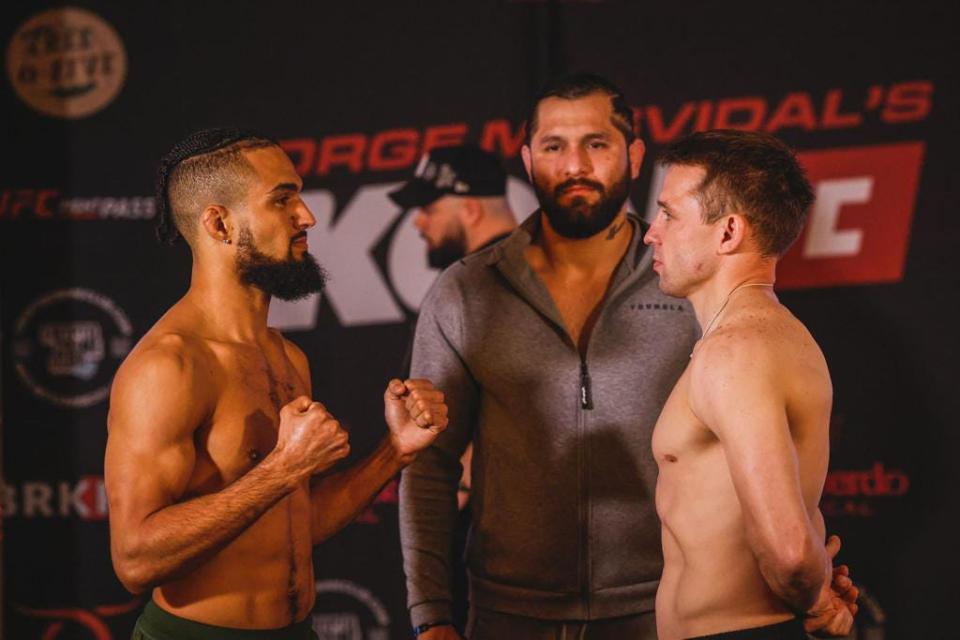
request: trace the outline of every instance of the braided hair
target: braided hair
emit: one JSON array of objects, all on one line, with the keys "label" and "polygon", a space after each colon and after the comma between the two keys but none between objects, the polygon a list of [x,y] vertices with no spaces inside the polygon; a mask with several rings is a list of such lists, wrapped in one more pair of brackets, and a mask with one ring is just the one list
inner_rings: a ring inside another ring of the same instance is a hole
[{"label": "braided hair", "polygon": [[[176,186],[184,177],[184,167],[191,165],[203,175],[199,176],[206,185],[216,181],[217,176],[213,175],[221,172],[232,164],[244,161],[240,152],[246,149],[253,149],[277,145],[275,141],[253,131],[234,128],[209,128],[195,132],[175,145],[160,161],[156,178],[156,198],[158,214],[157,237],[161,243],[174,244],[183,238],[183,226],[187,212],[179,211],[171,204],[171,182]],[[200,159],[207,161],[201,164]]]}]

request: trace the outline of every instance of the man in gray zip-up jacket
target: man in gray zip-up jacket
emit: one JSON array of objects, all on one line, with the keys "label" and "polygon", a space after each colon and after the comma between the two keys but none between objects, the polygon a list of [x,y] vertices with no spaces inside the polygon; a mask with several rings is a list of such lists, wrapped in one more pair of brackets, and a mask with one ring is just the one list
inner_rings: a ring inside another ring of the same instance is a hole
[{"label": "man in gray zip-up jacket", "polygon": [[[603,194],[623,185],[604,183],[596,167],[629,147],[629,159],[617,158],[635,178],[643,151],[635,152],[632,138],[619,127],[624,140],[611,140],[607,131],[568,141],[572,177],[550,195],[534,179],[543,207],[501,243],[464,259],[442,274],[422,304],[414,345],[412,375],[431,379],[446,395],[450,421],[447,431],[404,472],[401,487],[401,532],[412,622],[429,637],[442,637],[434,627],[450,622],[450,567],[460,455],[468,442],[474,440],[472,509],[474,521],[466,552],[471,581],[472,638],[557,637],[571,625],[574,633],[594,637],[642,637],[654,637],[652,613],[662,560],[654,496],[657,471],[651,452],[651,432],[661,408],[685,364],[700,331],[689,303],[662,295],[642,240],[645,223],[626,212],[626,191],[607,217],[585,243],[610,242],[620,253],[608,255],[609,275],[597,290],[582,292],[598,302],[574,331],[564,293],[549,284],[530,249],[587,237],[558,234],[562,221],[546,212],[558,202],[589,203],[592,188]],[[586,89],[552,98],[561,112],[567,106],[602,109],[609,100],[607,120],[617,123],[619,90],[589,76]],[[649,618],[639,626],[603,629],[604,621],[639,615]],[[540,124],[547,129],[550,119],[541,107]],[[528,146],[524,155],[531,172]]]}]

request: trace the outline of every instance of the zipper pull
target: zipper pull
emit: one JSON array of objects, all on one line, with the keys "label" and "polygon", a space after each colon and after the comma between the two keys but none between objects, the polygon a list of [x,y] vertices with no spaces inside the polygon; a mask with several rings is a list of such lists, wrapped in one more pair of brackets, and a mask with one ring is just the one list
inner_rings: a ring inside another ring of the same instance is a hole
[{"label": "zipper pull", "polygon": [[582,359],[581,363],[580,390],[580,400],[581,408],[587,410],[591,410],[593,409],[590,377],[587,368],[586,362]]}]

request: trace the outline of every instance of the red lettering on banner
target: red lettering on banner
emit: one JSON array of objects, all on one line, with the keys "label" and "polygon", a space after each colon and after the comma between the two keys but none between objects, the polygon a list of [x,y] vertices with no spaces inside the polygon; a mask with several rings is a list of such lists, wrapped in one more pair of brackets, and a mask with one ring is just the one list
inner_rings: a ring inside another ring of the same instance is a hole
[{"label": "red lettering on banner", "polygon": [[381,171],[402,169],[413,164],[418,156],[417,149],[419,141],[419,132],[414,129],[396,129],[384,131],[374,136],[371,144],[368,165],[370,170]]},{"label": "red lettering on banner", "polygon": [[503,158],[512,158],[518,155],[525,140],[525,127],[522,123],[514,131],[509,120],[501,119],[487,122],[483,129],[479,145],[482,148],[494,154],[498,146]]},{"label": "red lettering on banner", "polygon": [[[762,125],[767,109],[766,101],[761,97],[746,97],[720,100],[717,105],[714,128],[721,129],[735,129],[749,131],[759,130]],[[741,122],[739,117],[735,118],[734,114],[746,114],[746,120]]]},{"label": "red lettering on banner", "polygon": [[467,126],[464,122],[456,124],[432,126],[427,128],[424,135],[422,154],[426,154],[433,149],[442,147],[462,145],[467,133]]},{"label": "red lettering on banner", "polygon": [[327,175],[333,167],[340,166],[346,167],[352,173],[359,173],[363,168],[364,153],[368,138],[362,134],[350,134],[346,135],[331,136],[323,139],[320,148],[319,158],[316,171],[318,175]]},{"label": "red lettering on banner", "polygon": [[765,127],[768,132],[775,132],[783,128],[792,127],[798,127],[808,130],[816,130],[816,116],[812,101],[809,95],[803,92],[790,93],[780,104]]},{"label": "red lettering on banner", "polygon": [[898,144],[799,153],[798,157],[815,189],[817,198],[804,231],[778,265],[778,287],[782,289],[890,282],[902,280],[925,143],[911,142]]},{"label": "red lettering on banner", "polygon": [[713,105],[712,101],[702,101],[699,105],[697,113],[697,117],[694,124],[694,131],[705,131],[710,129],[710,121],[713,110]]},{"label": "red lettering on banner", "polygon": [[828,92],[825,99],[823,113],[821,122],[823,129],[832,129],[854,127],[862,123],[862,116],[858,113],[841,113],[840,109],[844,92],[838,89],[833,89]]},{"label": "red lettering on banner", "polygon": [[865,471],[832,471],[828,473],[824,487],[824,495],[841,497],[876,496],[900,496],[906,494],[910,485],[909,477],[902,471],[887,471],[882,462],[875,462],[872,469]]},{"label": "red lettering on banner", "polygon": [[655,106],[647,106],[646,111],[649,133],[654,143],[666,143],[680,136],[687,124],[693,116],[696,106],[692,103],[685,103],[669,125],[665,126],[663,116],[659,107]]},{"label": "red lettering on banner", "polygon": [[311,138],[298,138],[300,139],[284,140],[279,142],[280,146],[291,158],[294,164],[296,172],[302,177],[307,175],[314,164],[317,146],[316,141]]},{"label": "red lettering on banner", "polygon": [[898,84],[891,87],[887,96],[887,103],[881,114],[882,119],[888,123],[899,123],[915,121],[924,119],[930,112],[932,105],[933,84],[926,81],[918,81]]}]

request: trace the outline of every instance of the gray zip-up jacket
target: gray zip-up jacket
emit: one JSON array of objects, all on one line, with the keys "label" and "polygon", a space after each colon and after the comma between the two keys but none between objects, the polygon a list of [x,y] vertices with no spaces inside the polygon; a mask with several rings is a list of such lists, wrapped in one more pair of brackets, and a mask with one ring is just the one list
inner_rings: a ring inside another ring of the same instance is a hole
[{"label": "gray zip-up jacket", "polygon": [[685,367],[700,331],[689,302],[664,295],[651,268],[652,254],[641,242],[646,225],[631,214],[633,237],[591,333],[584,359],[569,337],[547,289],[527,264],[523,251],[539,232],[539,211],[501,243],[465,258],[442,273],[424,300],[416,329],[411,376],[431,379],[446,396],[450,420],[447,430],[403,472],[400,490],[400,528],[412,624],[451,620],[450,572],[461,455],[469,441],[474,441],[471,505],[473,520],[466,551],[474,606],[543,619],[592,619],[621,616],[652,610],[662,565],[660,526],[653,501],[657,470],[651,451],[651,431],[671,389]]}]

